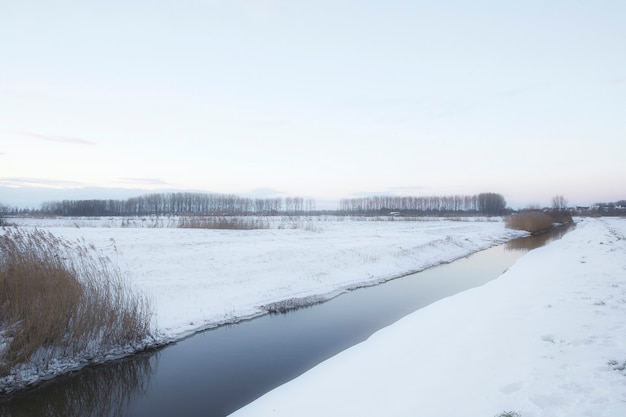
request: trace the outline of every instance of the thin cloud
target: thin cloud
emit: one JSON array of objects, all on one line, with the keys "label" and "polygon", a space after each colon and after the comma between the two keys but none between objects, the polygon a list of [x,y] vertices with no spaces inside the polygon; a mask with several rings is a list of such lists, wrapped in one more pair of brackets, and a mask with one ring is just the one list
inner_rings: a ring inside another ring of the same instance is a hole
[{"label": "thin cloud", "polygon": [[54,180],[42,178],[9,177],[0,178],[0,186],[11,187],[15,188],[20,187],[36,187],[59,188],[71,188],[82,187],[85,185],[79,182],[60,180]]},{"label": "thin cloud", "polygon": [[96,142],[80,138],[71,137],[57,136],[45,135],[32,132],[3,130],[0,130],[0,132],[24,137],[33,138],[37,139],[51,142],[67,144],[84,145],[96,145]]},{"label": "thin cloud", "polygon": [[6,152],[0,151],[0,156],[4,156],[8,155]]}]

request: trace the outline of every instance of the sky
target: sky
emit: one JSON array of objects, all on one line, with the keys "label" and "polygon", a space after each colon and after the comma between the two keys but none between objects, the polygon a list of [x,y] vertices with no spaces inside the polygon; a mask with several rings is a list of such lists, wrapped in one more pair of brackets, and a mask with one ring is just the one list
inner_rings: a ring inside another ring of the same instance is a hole
[{"label": "sky", "polygon": [[554,195],[563,195],[572,205],[626,199],[626,2],[574,0],[508,2],[474,1],[376,1],[186,0],[86,1],[0,0],[0,203],[18,194],[26,201],[48,193],[80,195],[80,189],[191,190],[257,196],[302,196],[325,201],[371,195],[441,195],[498,192],[512,205],[548,204]]}]

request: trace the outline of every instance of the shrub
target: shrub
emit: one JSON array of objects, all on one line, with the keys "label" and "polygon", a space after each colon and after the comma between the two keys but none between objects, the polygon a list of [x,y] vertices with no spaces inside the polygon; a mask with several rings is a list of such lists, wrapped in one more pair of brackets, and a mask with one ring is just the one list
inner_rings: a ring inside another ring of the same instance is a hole
[{"label": "shrub", "polygon": [[508,228],[519,230],[524,230],[533,233],[544,231],[550,229],[553,225],[553,221],[551,217],[544,213],[536,211],[529,211],[516,214],[507,218],[505,223]]},{"label": "shrub", "polygon": [[114,267],[109,259],[98,255],[94,247],[89,247],[82,243],[73,243],[60,239],[49,233],[37,230],[5,229],[0,238],[0,376],[8,374],[14,366],[26,363],[45,368],[54,359],[91,357],[105,354],[115,348],[141,343],[151,336],[150,326],[152,311],[146,298],[131,292],[118,269]]},{"label": "shrub", "polygon": [[521,414],[517,412],[513,411],[505,411],[507,412],[502,412],[496,415],[495,417],[521,417]]}]

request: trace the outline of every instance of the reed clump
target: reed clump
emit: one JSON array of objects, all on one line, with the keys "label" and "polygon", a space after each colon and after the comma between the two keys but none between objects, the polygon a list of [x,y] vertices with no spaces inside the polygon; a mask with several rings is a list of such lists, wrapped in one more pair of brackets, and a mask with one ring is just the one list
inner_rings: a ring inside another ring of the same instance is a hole
[{"label": "reed clump", "polygon": [[268,221],[259,217],[246,217],[224,216],[189,216],[187,217],[180,217],[178,224],[178,228],[211,229],[247,230],[264,229],[269,229],[270,226]]},{"label": "reed clump", "polygon": [[547,214],[537,211],[525,211],[527,212],[522,212],[509,217],[505,220],[506,227],[518,230],[524,230],[532,233],[536,233],[550,229],[553,225],[553,219]]},{"label": "reed clump", "polygon": [[94,247],[81,242],[72,243],[40,230],[27,231],[15,228],[5,228],[0,235],[0,377],[8,375],[15,366],[28,364],[45,370],[53,360],[94,358],[116,349],[138,346],[152,336],[151,330],[152,310],[147,298],[133,292],[109,258],[101,256]]},{"label": "reed clump", "polygon": [[566,210],[553,210],[549,213],[554,223],[563,224],[570,224],[574,222],[570,211]]}]

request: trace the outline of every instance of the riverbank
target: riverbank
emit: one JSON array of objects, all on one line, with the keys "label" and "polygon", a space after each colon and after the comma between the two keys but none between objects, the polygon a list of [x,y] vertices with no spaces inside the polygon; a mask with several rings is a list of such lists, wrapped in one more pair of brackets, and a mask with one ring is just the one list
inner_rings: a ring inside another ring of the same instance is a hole
[{"label": "riverbank", "polygon": [[495,416],[512,410],[522,417],[593,416],[608,416],[626,415],[626,219],[584,219],[562,239],[528,253],[496,281],[440,301],[414,313],[375,334],[366,341],[339,354],[233,414],[238,417],[263,415],[336,416],[350,415],[423,416]]},{"label": "riverbank", "polygon": [[[448,262],[485,248],[507,241],[524,233],[505,229],[502,219],[441,219],[425,221],[361,221],[321,218],[309,221],[304,229],[225,230],[182,229],[166,227],[117,227],[105,219],[94,219],[78,223],[74,220],[58,219],[17,219],[24,228],[44,228],[57,236],[70,240],[84,239],[85,244],[93,245],[123,271],[131,286],[149,297],[155,310],[154,325],[159,328],[156,343],[177,340],[200,330],[264,314],[267,308],[285,300],[324,300],[355,287],[373,284],[441,263]],[[45,370],[22,369],[19,373],[0,381],[0,390],[23,385],[80,367],[89,362],[86,358],[74,358],[65,362],[56,362]]]}]

